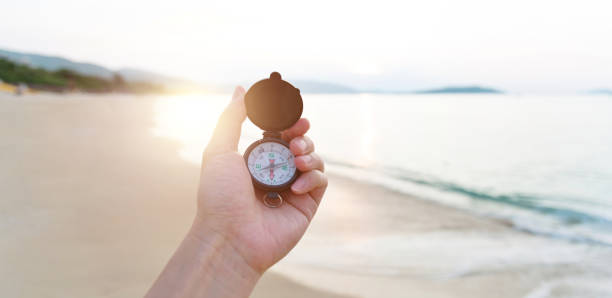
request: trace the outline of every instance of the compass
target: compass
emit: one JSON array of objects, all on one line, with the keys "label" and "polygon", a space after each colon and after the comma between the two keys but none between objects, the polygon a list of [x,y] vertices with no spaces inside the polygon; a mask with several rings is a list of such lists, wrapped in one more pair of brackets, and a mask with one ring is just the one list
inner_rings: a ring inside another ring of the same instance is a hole
[{"label": "compass", "polygon": [[294,156],[289,148],[289,144],[281,139],[281,132],[295,124],[302,114],[303,104],[299,90],[287,82],[281,79],[281,75],[277,72],[273,72],[268,79],[261,80],[251,86],[245,95],[245,103],[248,119],[263,130],[263,138],[251,144],[244,153],[245,161],[255,187],[266,192],[262,198],[265,205],[269,207],[279,207],[283,201],[280,192],[287,190],[300,174],[294,163]]}]

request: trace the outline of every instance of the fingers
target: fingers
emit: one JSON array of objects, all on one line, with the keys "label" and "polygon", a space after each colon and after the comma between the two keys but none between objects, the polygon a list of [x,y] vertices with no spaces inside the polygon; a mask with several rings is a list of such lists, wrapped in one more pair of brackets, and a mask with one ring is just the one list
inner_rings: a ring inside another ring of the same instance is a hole
[{"label": "fingers", "polygon": [[313,190],[309,193],[310,195],[317,204],[321,204],[320,203],[325,192],[327,187],[327,184],[324,185],[324,186],[317,188]]},{"label": "fingers", "polygon": [[327,186],[327,178],[321,171],[317,170],[312,170],[304,173],[295,181],[291,187],[291,189],[295,194],[299,195],[307,193],[312,191],[318,188],[325,187]]},{"label": "fingers", "polygon": [[292,194],[287,196],[286,197],[286,202],[296,209],[300,211],[309,221],[313,218],[318,208],[319,203],[314,200],[310,194],[296,195]]},{"label": "fingers", "polygon": [[290,128],[282,132],[282,139],[286,141],[287,142],[291,141],[295,137],[304,135],[309,129],[310,125],[309,121],[305,118],[301,118]]},{"label": "fingers", "polygon": [[310,138],[306,136],[298,136],[300,137],[296,137],[291,140],[289,146],[292,153],[296,156],[298,156],[308,154],[314,151],[314,144]]},{"label": "fingers", "polygon": [[244,104],[244,99],[245,91],[243,87],[237,86],[233,94],[232,100],[221,115],[218,122],[212,137],[204,153],[204,157],[211,156],[218,154],[237,150],[237,147],[240,136],[242,124],[246,117],[246,110]]},{"label": "fingers", "polygon": [[318,170],[324,173],[324,162],[315,152],[309,154],[298,156],[294,159],[296,167],[302,172],[307,172],[313,170]]}]

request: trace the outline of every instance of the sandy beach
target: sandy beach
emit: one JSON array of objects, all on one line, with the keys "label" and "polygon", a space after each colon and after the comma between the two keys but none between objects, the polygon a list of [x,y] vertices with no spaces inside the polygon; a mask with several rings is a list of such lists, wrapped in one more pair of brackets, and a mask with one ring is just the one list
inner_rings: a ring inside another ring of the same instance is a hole
[{"label": "sandy beach", "polygon": [[[6,297],[137,297],[143,295],[161,270],[188,229],[195,212],[195,198],[199,166],[180,157],[180,142],[151,134],[156,118],[153,98],[133,96],[51,95],[42,94],[19,97],[0,92],[0,232],[0,293]],[[514,229],[510,223],[476,215],[341,176],[331,169],[328,192],[314,221],[303,240],[290,255],[265,274],[251,297],[610,297],[612,289],[608,282],[612,277],[612,249],[606,246],[571,242],[531,234]]]}]

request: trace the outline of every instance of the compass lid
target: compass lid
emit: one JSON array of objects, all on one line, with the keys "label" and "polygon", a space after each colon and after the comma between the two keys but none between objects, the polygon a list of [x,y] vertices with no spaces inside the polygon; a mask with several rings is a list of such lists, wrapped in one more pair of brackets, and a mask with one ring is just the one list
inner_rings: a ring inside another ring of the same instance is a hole
[{"label": "compass lid", "polygon": [[277,72],[272,72],[269,79],[260,80],[250,87],[245,96],[245,103],[247,115],[252,122],[264,131],[282,131],[292,126],[301,116],[303,108],[303,102],[299,90],[287,82],[281,79],[281,75]]}]

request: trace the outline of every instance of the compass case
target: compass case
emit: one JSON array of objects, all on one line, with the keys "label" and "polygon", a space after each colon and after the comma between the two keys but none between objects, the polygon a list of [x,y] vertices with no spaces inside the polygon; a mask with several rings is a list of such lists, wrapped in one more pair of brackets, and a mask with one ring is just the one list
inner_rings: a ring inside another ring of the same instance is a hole
[{"label": "compass case", "polygon": [[296,122],[300,119],[303,109],[303,102],[299,90],[287,82],[281,79],[281,75],[277,72],[272,72],[270,78],[259,81],[249,88],[245,96],[245,103],[248,119],[264,131],[279,132],[291,127]]},{"label": "compass case", "polygon": [[[259,189],[267,191],[283,191],[289,188],[301,173],[296,167],[295,172],[291,179],[285,183],[280,185],[269,185],[259,182],[253,175],[249,170],[252,180],[253,184]],[[281,139],[273,138],[263,138],[251,144],[246,150],[243,157],[248,167],[248,159],[252,151],[259,145],[263,143],[270,142],[275,142],[289,148],[289,144]]]}]

